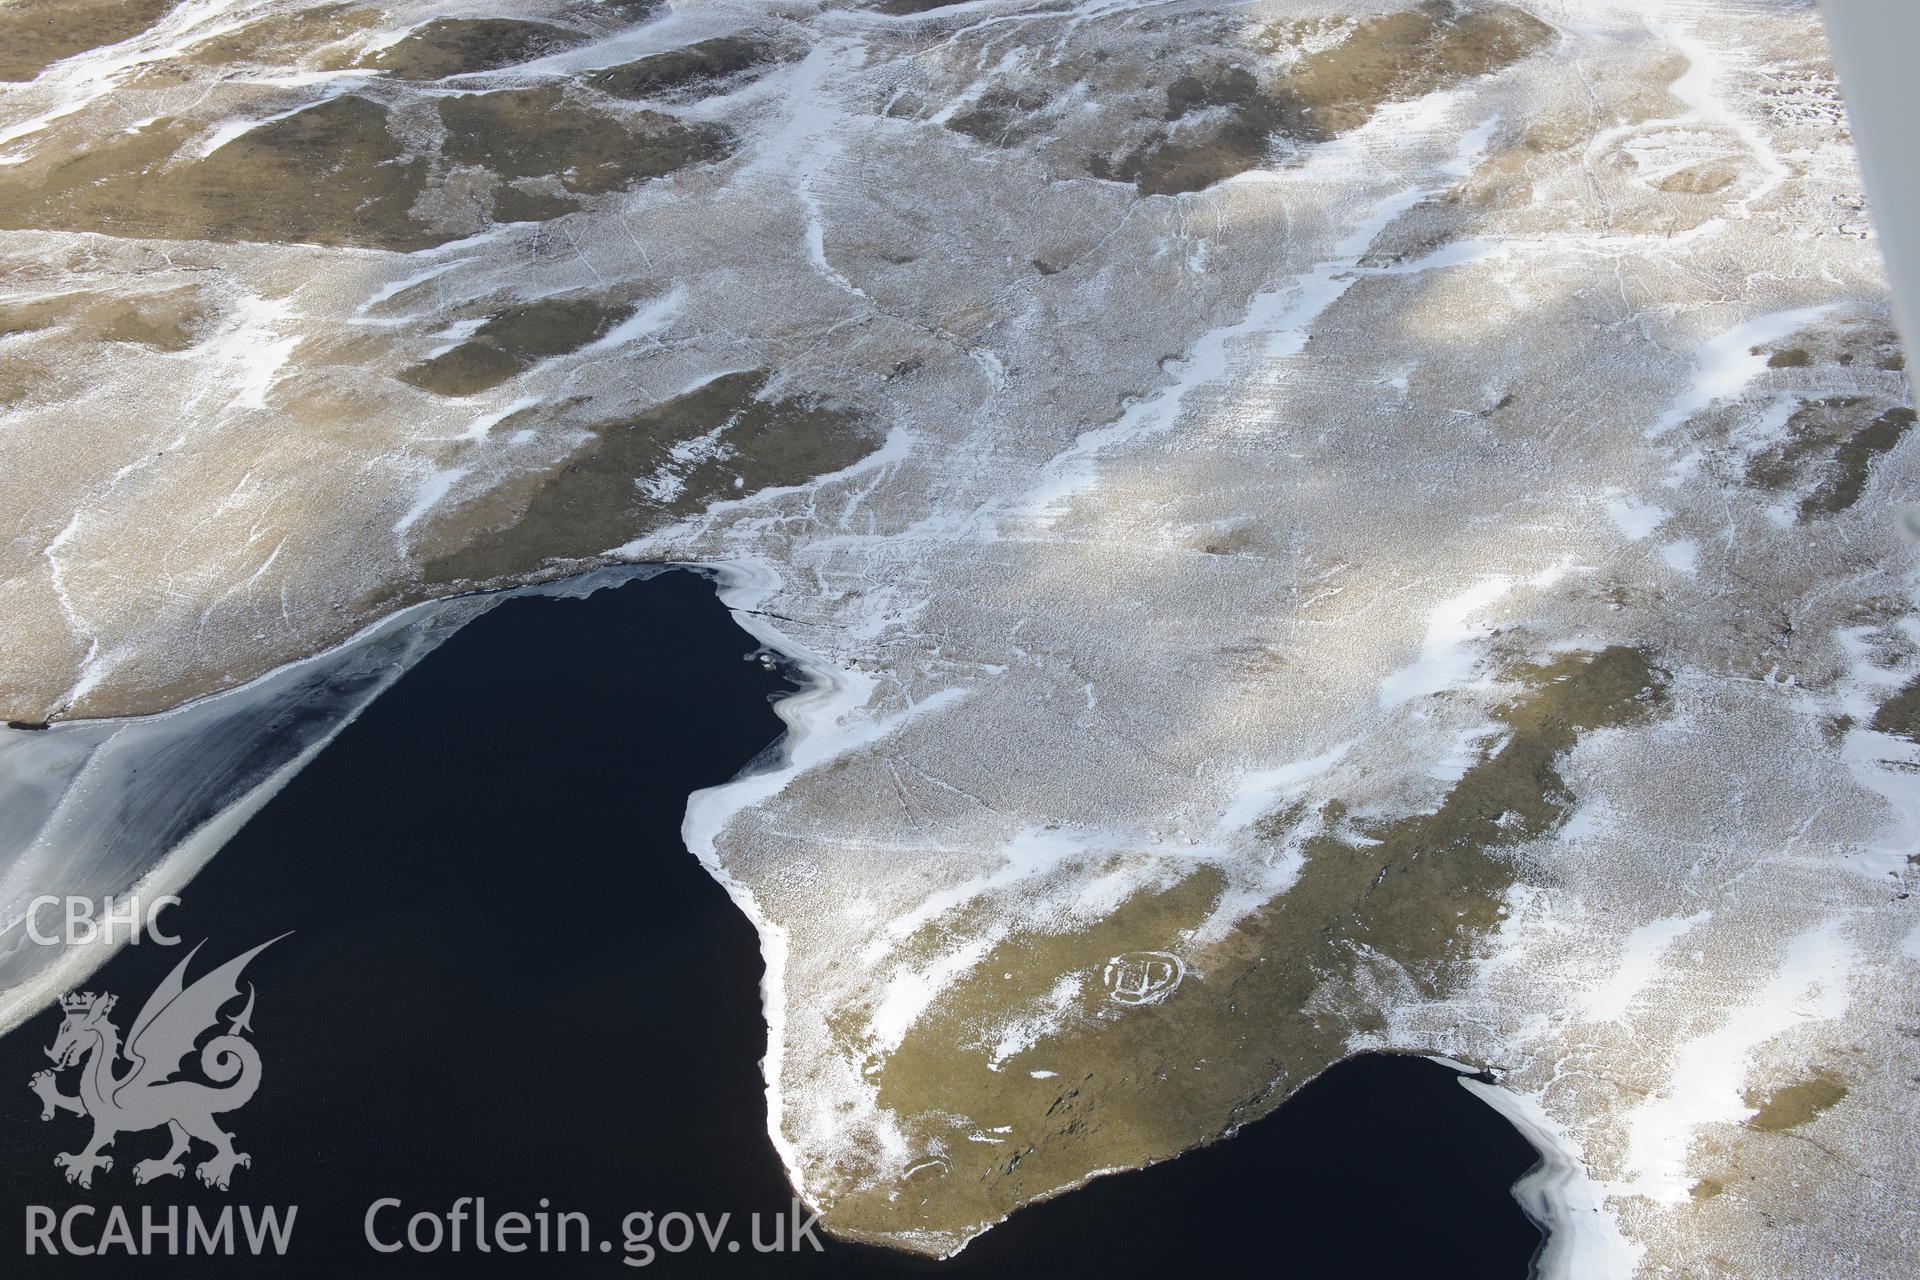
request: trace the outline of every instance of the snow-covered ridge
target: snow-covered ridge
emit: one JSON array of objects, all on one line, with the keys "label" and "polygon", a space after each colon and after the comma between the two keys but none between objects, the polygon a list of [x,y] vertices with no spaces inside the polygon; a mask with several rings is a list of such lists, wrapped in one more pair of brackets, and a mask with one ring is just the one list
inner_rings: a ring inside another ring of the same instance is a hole
[{"label": "snow-covered ridge", "polygon": [[[841,1230],[944,1254],[1022,1203],[1180,1145],[1066,1132],[1044,1112],[1264,964],[1264,924],[1331,846],[1364,860],[1390,824],[1435,812],[1508,742],[1528,671],[1626,646],[1666,673],[1658,713],[1582,734],[1555,764],[1564,819],[1504,852],[1511,880],[1491,925],[1458,925],[1447,972],[1414,972],[1375,947],[1347,980],[1302,987],[1335,1055],[1369,1046],[1418,1050],[1500,1068],[1499,1107],[1557,1156],[1520,1193],[1565,1226],[1542,1268],[1575,1275],[1682,1270],[1708,1248],[1746,1275],[1889,1274],[1911,1256],[1913,1167],[1898,999],[1914,987],[1912,743],[1878,714],[1920,671],[1911,622],[1913,461],[1880,275],[1813,11],[1746,1],[1527,4],[1553,40],[1498,72],[1383,104],[1330,142],[1292,147],[1208,190],[1161,198],[1090,175],[1088,154],[1205,137],[1227,106],[1168,122],[1168,78],[1241,67],[1276,94],[1290,69],[1400,6],[970,3],[922,15],[714,0],[617,30],[538,4],[521,13],[581,28],[566,51],[420,88],[383,81],[343,58],[248,68],[192,102],[139,70],[282,5],[182,6],[172,24],[0,91],[0,142],[13,171],[171,117],[203,160],[306,101],[377,97],[404,143],[439,156],[442,98],[570,84],[584,73],[722,36],[765,41],[768,61],[724,83],[616,107],[730,130],[727,153],[533,221],[493,224],[413,254],[307,244],[156,241],[61,229],[8,231],[5,353],[22,380],[0,425],[19,529],[0,684],[22,718],[159,707],[248,677],[349,635],[383,611],[452,589],[422,567],[514,519],[602,430],[736,372],[768,370],[764,393],[857,412],[885,442],[822,478],[772,476],[608,552],[713,565],[742,624],[814,677],[781,711],[794,731],[778,767],[692,798],[685,838],[759,927],[767,963],[769,1130],[796,1182]],[[435,394],[399,376],[464,344],[510,306],[583,297],[632,307],[620,325],[463,394]],[[1262,1060],[1257,1037],[1237,1061],[1182,1062],[1154,1103],[1198,1134],[1249,1120],[1206,1084]],[[414,211],[443,229],[481,224],[492,178],[445,171]],[[723,424],[703,423],[635,482],[636,501],[671,502]],[[1819,1072],[1845,1080],[1845,1097],[1781,1130],[1755,1127],[1768,1099]],[[420,3],[335,39],[356,56],[454,8]],[[10,893],[92,870],[30,855],[3,872]],[[23,736],[41,744],[147,731],[106,719]],[[1803,1136],[1838,1154],[1847,1174],[1808,1189]],[[984,105],[1009,114],[997,136],[950,128]],[[1802,1230],[1786,1240],[1761,1224],[1789,1208]]]}]

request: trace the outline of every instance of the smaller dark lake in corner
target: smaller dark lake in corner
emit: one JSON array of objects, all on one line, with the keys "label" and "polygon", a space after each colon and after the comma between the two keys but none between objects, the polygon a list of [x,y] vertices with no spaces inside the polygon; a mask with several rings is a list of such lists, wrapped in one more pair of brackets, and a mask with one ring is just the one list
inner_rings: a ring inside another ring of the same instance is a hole
[{"label": "smaller dark lake in corner", "polygon": [[[265,1069],[257,1097],[222,1120],[252,1161],[223,1193],[187,1177],[133,1186],[132,1165],[165,1149],[161,1131],[123,1134],[90,1192],[67,1184],[52,1157],[82,1146],[90,1126],[70,1114],[45,1123],[28,1084],[61,1020],[51,1007],[0,1041],[0,1275],[389,1277],[697,1275],[913,1276],[1258,1274],[1264,1277],[1525,1277],[1539,1237],[1508,1192],[1535,1159],[1531,1146],[1439,1063],[1375,1055],[1340,1066],[1234,1139],[1139,1173],[1114,1176],[1017,1215],[944,1265],[827,1241],[825,1253],[654,1252],[644,1271],[623,1250],[621,1221],[634,1210],[732,1215],[737,1236],[750,1214],[786,1217],[791,1195],[765,1130],[758,950],[753,930],[678,839],[686,794],[729,778],[779,736],[769,699],[789,687],[781,671],[744,658],[752,646],[700,575],[675,571],[581,598],[512,598],[461,631],[401,679],[259,813],[162,916],[167,930],[205,944],[194,974],[291,929],[246,970],[258,993],[251,1026]],[[94,1244],[111,1209],[190,1205],[210,1220],[225,1206],[299,1206],[284,1257],[24,1257],[28,1206],[95,1206]],[[386,1197],[404,1206],[376,1220],[383,1239],[398,1240],[412,1212],[446,1213],[463,1196],[486,1197],[488,1214],[581,1211],[610,1251],[508,1254],[376,1252],[364,1237],[368,1208]],[[185,947],[127,946],[86,987],[119,993],[122,1030]]]}]

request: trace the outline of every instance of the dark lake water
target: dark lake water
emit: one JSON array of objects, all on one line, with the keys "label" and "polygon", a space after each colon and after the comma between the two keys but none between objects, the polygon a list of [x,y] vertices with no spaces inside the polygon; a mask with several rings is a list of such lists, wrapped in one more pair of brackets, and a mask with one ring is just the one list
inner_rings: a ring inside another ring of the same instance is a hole
[{"label": "dark lake water", "polygon": [[[765,1132],[755,933],[678,840],[686,794],[729,778],[780,734],[768,701],[789,685],[757,661],[705,578],[677,571],[579,599],[516,597],[480,618],[403,677],[249,823],[163,918],[189,942],[209,938],[195,971],[292,929],[247,970],[259,993],[252,1034],[266,1066],[260,1093],[224,1121],[253,1159],[226,1193],[173,1179],[136,1189],[130,1167],[166,1146],[159,1131],[123,1135],[91,1192],[67,1184],[51,1158],[84,1142],[86,1123],[68,1114],[44,1124],[27,1085],[60,1021],[50,1009],[0,1041],[0,1276],[611,1277],[625,1274],[620,1224],[629,1211],[732,1213],[730,1236],[748,1240],[745,1219],[787,1214],[791,1194]],[[1375,1055],[1340,1066],[1234,1139],[1146,1171],[1116,1176],[1019,1214],[944,1265],[827,1241],[825,1253],[656,1253],[643,1274],[860,1276],[1253,1274],[1284,1277],[1525,1277],[1539,1237],[1508,1192],[1536,1158],[1530,1146],[1438,1063]],[[24,1258],[26,1207],[81,1205],[160,1206],[299,1206],[284,1258]],[[375,1253],[362,1233],[369,1205],[390,1196],[406,1206],[377,1220],[383,1239],[396,1239],[414,1210],[444,1212],[461,1196],[485,1196],[490,1213],[580,1210],[612,1252],[536,1253]],[[122,1029],[183,949],[127,946],[86,986],[120,993]]]}]

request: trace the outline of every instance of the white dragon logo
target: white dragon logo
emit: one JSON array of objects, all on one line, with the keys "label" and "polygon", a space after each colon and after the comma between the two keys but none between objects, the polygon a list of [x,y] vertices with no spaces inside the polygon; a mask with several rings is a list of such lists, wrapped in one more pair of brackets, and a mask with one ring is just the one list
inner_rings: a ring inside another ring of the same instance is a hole
[{"label": "white dragon logo", "polygon": [[[262,1072],[258,1051],[241,1034],[249,1031],[255,996],[249,983],[245,1008],[230,1020],[228,1032],[210,1038],[199,1053],[201,1071],[220,1088],[190,1079],[173,1079],[203,1033],[218,1023],[220,1008],[239,996],[238,977],[247,963],[279,938],[253,948],[186,986],[183,977],[199,946],[177,965],[141,1008],[122,1050],[118,1028],[108,1019],[117,997],[86,992],[61,998],[64,1018],[53,1045],[46,1051],[56,1067],[34,1074],[29,1085],[43,1102],[42,1120],[51,1120],[60,1110],[91,1117],[95,1125],[92,1139],[81,1152],[58,1154],[53,1160],[69,1181],[90,1189],[95,1170],[112,1170],[113,1158],[103,1153],[120,1133],[168,1126],[172,1145],[163,1157],[138,1161],[133,1170],[135,1184],[185,1173],[181,1160],[195,1138],[215,1148],[194,1170],[202,1183],[226,1191],[235,1166],[251,1166],[251,1157],[234,1149],[232,1138],[213,1118],[241,1108],[256,1094]],[[77,1096],[59,1093],[55,1073],[83,1063]],[[123,1053],[131,1067],[117,1076],[113,1068]]]}]

